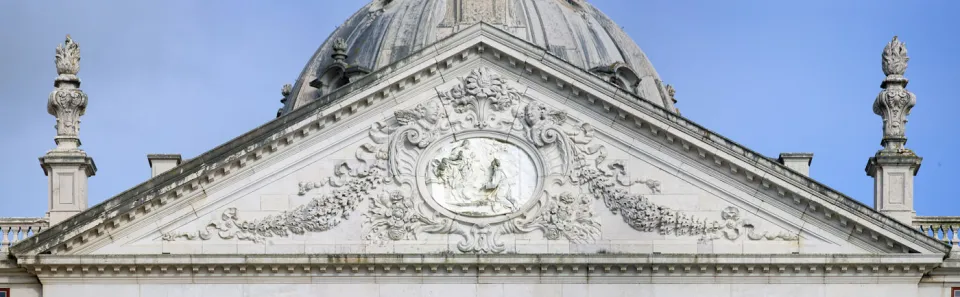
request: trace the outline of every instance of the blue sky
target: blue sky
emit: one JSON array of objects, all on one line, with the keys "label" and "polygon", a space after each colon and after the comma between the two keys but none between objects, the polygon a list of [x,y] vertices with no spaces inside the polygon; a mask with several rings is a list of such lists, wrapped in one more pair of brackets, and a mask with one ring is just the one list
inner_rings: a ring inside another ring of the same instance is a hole
[{"label": "blue sky", "polygon": [[[54,118],[46,113],[45,105],[55,77],[54,50],[68,32],[82,47],[80,79],[91,100],[81,125],[82,146],[95,160],[100,171],[89,182],[91,207],[149,178],[148,153],[179,153],[192,158],[274,118],[282,83],[292,83],[324,38],[367,1],[284,1],[280,4],[264,1],[62,1],[0,1],[0,88],[0,156],[4,157],[0,174],[0,216],[42,216],[47,207],[47,184],[37,158],[54,147]],[[675,86],[683,116],[767,156],[775,157],[781,152],[814,152],[811,175],[825,184],[872,206],[873,180],[863,172],[868,158],[880,148],[881,120],[871,109],[883,76],[880,66],[880,50],[896,34],[907,44],[912,59],[906,75],[919,100],[907,126],[908,146],[925,158],[916,182],[916,209],[920,215],[960,215],[960,190],[954,184],[960,121],[955,115],[960,108],[954,87],[960,79],[959,1],[828,0],[790,1],[589,0],[619,23],[647,54],[663,79]]]}]

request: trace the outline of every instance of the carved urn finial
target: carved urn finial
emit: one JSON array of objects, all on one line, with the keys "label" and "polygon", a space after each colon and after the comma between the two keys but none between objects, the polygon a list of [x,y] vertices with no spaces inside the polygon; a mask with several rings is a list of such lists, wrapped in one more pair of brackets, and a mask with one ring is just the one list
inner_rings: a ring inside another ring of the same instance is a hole
[{"label": "carved urn finial", "polygon": [[669,97],[672,101],[673,103],[677,103],[678,102],[675,96],[676,92],[675,88],[672,85],[668,84],[665,87]]},{"label": "carved urn finial", "polygon": [[[283,96],[280,101],[281,103],[285,105],[288,99],[288,98],[292,91],[292,85],[290,84],[284,84],[281,89],[281,95]],[[284,107],[280,107],[276,113],[276,117],[279,117],[283,115],[283,113]]]},{"label": "carved urn finial", "polygon": [[882,54],[882,68],[886,77],[881,84],[882,90],[873,104],[873,111],[883,119],[883,138],[881,145],[888,151],[903,151],[906,141],[905,128],[907,117],[916,103],[916,96],[906,89],[908,82],[904,75],[909,59],[905,45],[895,36],[885,47]]},{"label": "carved urn finial", "polygon": [[284,97],[279,101],[282,103],[286,103],[288,97],[292,91],[292,85],[290,84],[284,84],[281,89],[281,95]]},{"label": "carved urn finial", "polygon": [[55,127],[57,131],[56,141],[59,149],[76,149],[80,144],[78,136],[80,116],[84,115],[87,104],[87,95],[79,89],[80,81],[76,75],[79,70],[80,52],[78,44],[73,41],[71,37],[67,34],[65,43],[57,46],[55,59],[58,75],[55,81],[55,89],[48,98],[48,113],[56,117],[57,122]]},{"label": "carved urn finial", "polygon": [[334,53],[330,56],[337,62],[340,63],[344,63],[347,58],[347,48],[348,46],[346,40],[342,38],[335,38],[333,45],[333,49]]},{"label": "carved urn finial", "polygon": [[39,158],[40,164],[48,180],[48,210],[46,217],[51,225],[61,222],[87,209],[88,178],[96,174],[97,169],[93,159],[80,149],[79,130],[80,117],[84,114],[87,104],[87,95],[79,89],[80,81],[77,76],[79,69],[80,54],[79,45],[67,34],[65,43],[57,46],[55,60],[58,75],[54,84],[55,89],[49,94],[47,108],[49,113],[56,117],[56,148]]}]

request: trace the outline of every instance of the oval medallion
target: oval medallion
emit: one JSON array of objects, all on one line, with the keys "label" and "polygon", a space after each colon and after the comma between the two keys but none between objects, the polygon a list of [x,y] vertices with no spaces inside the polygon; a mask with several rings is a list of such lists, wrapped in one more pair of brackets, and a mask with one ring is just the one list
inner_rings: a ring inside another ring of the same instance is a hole
[{"label": "oval medallion", "polygon": [[489,138],[471,138],[445,144],[434,154],[427,167],[425,181],[431,196],[441,207],[458,214],[473,217],[485,217],[501,215],[516,212],[532,198],[537,186],[537,171],[531,157],[522,149],[511,143]]}]

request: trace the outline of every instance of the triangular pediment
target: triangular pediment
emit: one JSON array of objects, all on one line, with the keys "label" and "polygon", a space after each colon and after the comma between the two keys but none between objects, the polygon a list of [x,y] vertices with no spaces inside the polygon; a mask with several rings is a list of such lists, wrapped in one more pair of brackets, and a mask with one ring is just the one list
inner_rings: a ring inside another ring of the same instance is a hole
[{"label": "triangular pediment", "polygon": [[540,49],[488,26],[477,25],[316,101],[13,247],[16,254],[207,254],[562,253],[805,254],[943,253],[948,247],[780,165],[545,53]]}]

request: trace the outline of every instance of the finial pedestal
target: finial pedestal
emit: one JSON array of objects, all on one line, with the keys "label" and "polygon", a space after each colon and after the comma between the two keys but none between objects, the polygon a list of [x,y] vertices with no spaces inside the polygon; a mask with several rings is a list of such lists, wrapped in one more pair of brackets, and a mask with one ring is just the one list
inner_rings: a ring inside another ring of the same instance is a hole
[{"label": "finial pedestal", "polygon": [[908,150],[900,152],[879,150],[874,157],[870,158],[865,170],[868,175],[874,178],[874,187],[875,207],[878,211],[906,224],[911,224],[916,214],[914,207],[914,178],[921,166],[922,158],[917,156]]},{"label": "finial pedestal", "polygon": [[51,225],[58,223],[85,210],[88,206],[87,192],[88,178],[96,173],[97,169],[93,159],[80,149],[66,150],[55,149],[49,152],[44,156],[39,158],[44,173],[48,178],[48,201],[49,205],[47,216]]}]

